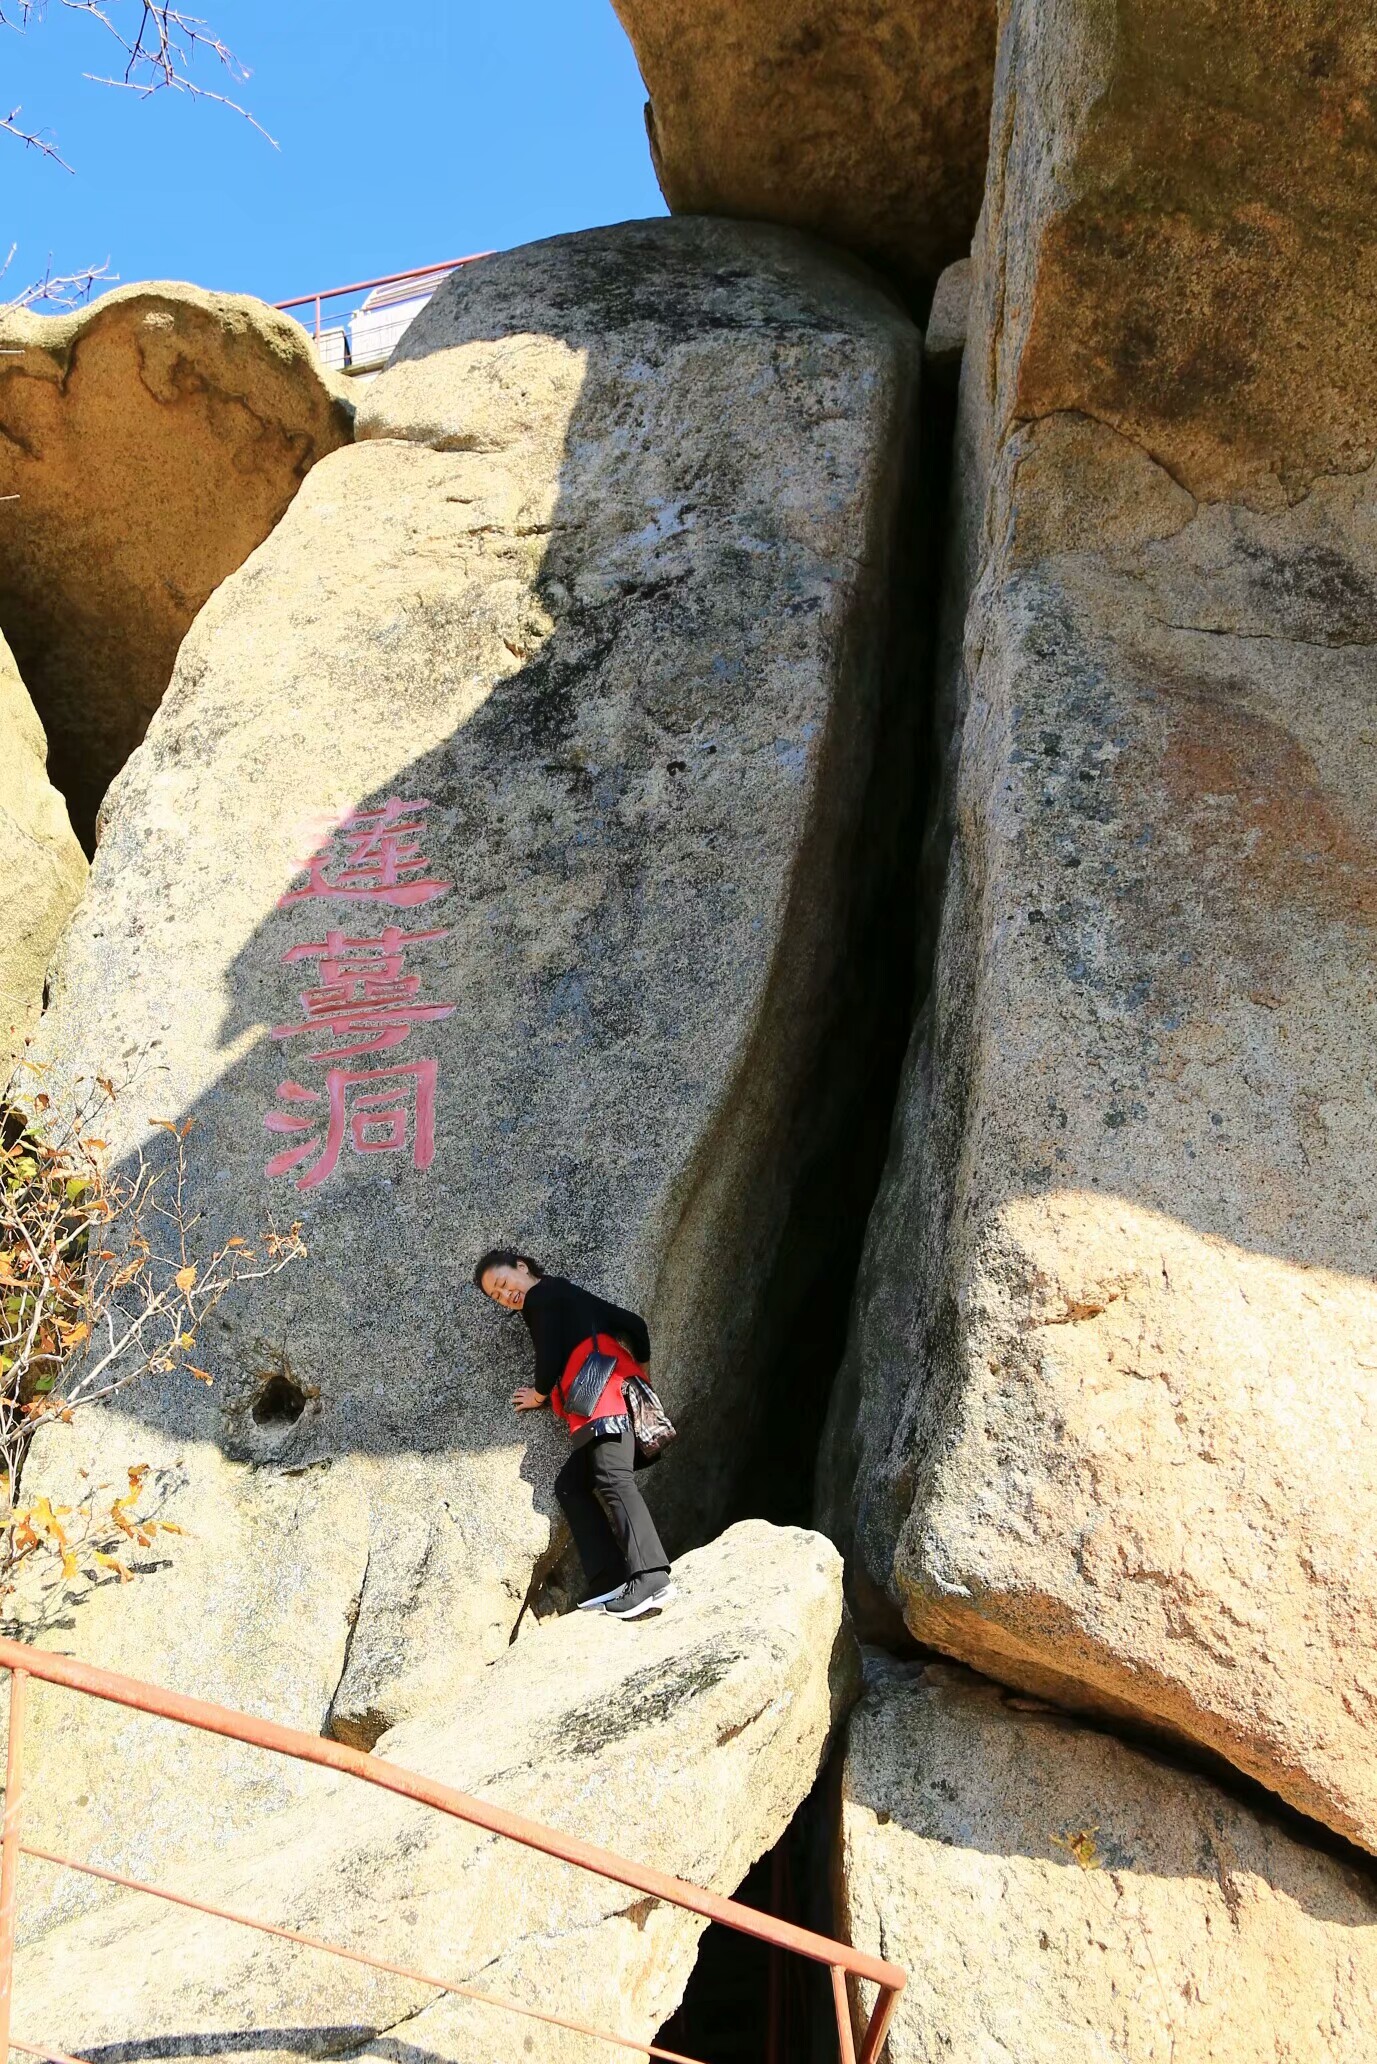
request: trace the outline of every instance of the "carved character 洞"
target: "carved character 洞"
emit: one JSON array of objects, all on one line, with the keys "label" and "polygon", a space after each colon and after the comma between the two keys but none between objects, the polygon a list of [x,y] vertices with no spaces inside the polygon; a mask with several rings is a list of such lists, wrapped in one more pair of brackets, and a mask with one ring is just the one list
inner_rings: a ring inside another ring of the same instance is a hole
[{"label": "carved character \u6d1e", "polygon": [[[316,1187],[334,1172],[345,1142],[358,1154],[404,1152],[410,1144],[414,1168],[428,1169],[434,1157],[434,1124],[437,1063],[431,1058],[380,1069],[329,1069],[324,1091],[313,1090],[289,1079],[278,1084],[277,1096],[287,1108],[270,1111],[262,1121],[269,1132],[304,1135],[268,1160],[264,1174],[271,1177],[291,1172],[314,1154],[316,1158],[296,1182],[300,1190]],[[324,1104],[324,1111],[304,1108]]]}]

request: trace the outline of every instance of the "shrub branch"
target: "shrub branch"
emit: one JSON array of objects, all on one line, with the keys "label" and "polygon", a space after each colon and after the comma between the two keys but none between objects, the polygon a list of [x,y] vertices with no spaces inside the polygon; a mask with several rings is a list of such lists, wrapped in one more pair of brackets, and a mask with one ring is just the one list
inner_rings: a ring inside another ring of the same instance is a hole
[{"label": "shrub branch", "polygon": [[282,1230],[270,1225],[254,1241],[235,1233],[207,1251],[202,1213],[190,1202],[188,1144],[194,1120],[150,1119],[171,1137],[171,1151],[153,1160],[141,1150],[118,1170],[108,1166],[108,1143],[95,1132],[116,1099],[113,1085],[100,1078],[73,1117],[53,1127],[50,1097],[41,1093],[0,1110],[0,1603],[13,1592],[22,1565],[41,1560],[46,1579],[127,1580],[133,1573],[118,1551],[132,1540],[147,1547],[156,1533],[182,1531],[144,1508],[147,1499],[165,1498],[171,1487],[139,1464],[118,1496],[101,1503],[111,1485],[93,1486],[74,1507],[54,1507],[46,1496],[26,1503],[22,1491],[23,1462],[36,1432],[47,1423],[65,1423],[141,1381],[181,1376],[209,1385],[214,1375],[196,1360],[198,1335],[230,1289],[269,1278],[306,1253],[298,1222]]}]

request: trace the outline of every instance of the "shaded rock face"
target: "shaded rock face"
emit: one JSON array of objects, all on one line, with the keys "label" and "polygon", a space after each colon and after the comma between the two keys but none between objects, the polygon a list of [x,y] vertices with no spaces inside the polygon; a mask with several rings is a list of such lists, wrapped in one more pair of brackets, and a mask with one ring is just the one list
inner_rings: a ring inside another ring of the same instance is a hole
[{"label": "shaded rock face", "polygon": [[[444,1711],[388,1733],[377,1752],[401,1766],[718,1892],[729,1892],[782,1833],[822,1766],[832,1731],[859,1690],[859,1662],[843,1619],[840,1558],[820,1536],[756,1523],[739,1526],[681,1563],[673,1611],[631,1626],[577,1613],[542,1627],[454,1692]],[[682,1997],[703,1924],[688,1914],[345,1778],[313,1770],[302,1802],[186,1866],[171,1889],[646,2042]],[[574,2063],[590,2054],[587,2040],[126,1894],[20,1957],[15,2025],[66,2045],[156,2044],[209,2057],[255,2055],[395,2058],[401,2041],[407,2053],[481,2064],[537,2054]]]},{"label": "shaded rock face", "polygon": [[[1346,352],[1347,385],[1296,371],[1265,293],[1235,312],[1256,326],[1251,371],[1222,390],[1213,373],[1214,271],[1180,296],[1165,210],[1190,168],[1165,152],[1132,89],[1143,49],[1174,49],[1181,11],[1139,3],[1106,23],[1089,7],[1010,10],[994,129],[1004,139],[981,233],[963,386],[956,570],[966,658],[945,692],[963,720],[940,951],[874,1220],[821,1483],[826,1523],[854,1542],[858,1593],[872,1627],[909,1632],[1013,1683],[1199,1742],[1348,1837],[1377,1847],[1377,1599],[1372,1460],[1377,1414],[1377,1295],[1372,1270],[1377,1154],[1371,1070],[1377,802],[1377,535],[1364,352]],[[1266,215],[1278,137],[1261,147],[1256,125],[1287,107],[1300,124],[1298,22],[1334,56],[1359,107],[1364,78],[1345,19],[1195,11],[1219,63],[1192,71],[1191,134],[1220,98],[1220,138],[1227,179],[1197,152],[1194,216],[1271,266],[1296,249],[1308,297],[1323,311],[1328,248],[1309,239],[1304,181],[1285,220]],[[1121,427],[1105,381],[1128,319],[1129,282],[1142,335],[1174,339],[1181,375],[1169,398],[1146,379]],[[1368,158],[1358,142],[1335,176],[1336,212],[1366,207]],[[1102,293],[1063,269],[1072,223],[1078,250],[1100,250]]]},{"label": "shaded rock face", "polygon": [[4,556],[0,571],[0,621],[49,733],[53,775],[83,836],[89,836],[105,787],[141,737],[168,684],[180,641],[207,596],[272,530],[312,464],[349,437],[349,410],[328,391],[303,328],[258,301],[162,283],[116,290],[77,312],[57,318],[10,312],[0,324],[0,494],[19,498],[4,505]]},{"label": "shaded rock face", "polygon": [[965,257],[946,267],[937,281],[924,333],[924,381],[935,381],[955,394],[967,336],[972,268],[970,257]]},{"label": "shaded rock face", "polygon": [[630,37],[650,96],[645,115],[657,177],[671,209],[779,221],[816,232],[869,259],[924,302],[943,266],[965,254],[978,213],[987,157],[996,11],[992,0],[896,7],[883,0],[788,0],[781,7],[762,0],[613,0]]},{"label": "shaded rock face", "polygon": [[67,816],[63,801],[47,777],[45,733],[4,640],[0,637],[0,755],[6,772],[0,798],[0,891],[6,916],[0,930],[0,1092],[41,1010],[45,972],[57,938],[80,895],[87,874],[86,863]]},{"label": "shaded rock face", "polygon": [[1368,1873],[1320,1851],[1218,1787],[948,1665],[880,1673],[852,1718],[843,1775],[835,1870],[849,1940],[903,1964],[910,1975],[887,2046],[891,2064],[932,2064],[955,2055],[974,2064],[1096,2064],[1109,2055],[1145,2064],[1245,2064],[1263,2055],[1324,2064],[1377,2055],[1377,1889]]},{"label": "shaded rock face", "polygon": [[[679,219],[561,239],[469,267],[436,297],[370,394],[363,441],[314,468],[278,529],[200,613],[149,735],[112,790],[88,899],[63,952],[41,1046],[59,1078],[108,1072],[124,1087],[104,1129],[122,1157],[148,1144],[150,1117],[192,1116],[193,1187],[207,1242],[299,1216],[310,1258],[224,1306],[197,1348],[215,1386],[153,1385],[35,1446],[25,1488],[54,1494],[149,1463],[188,1536],[156,1572],[76,1601],[58,1639],[91,1658],[360,1742],[450,1701],[463,1676],[501,1654],[557,1541],[551,1485],[563,1443],[549,1419],[515,1421],[508,1400],[531,1366],[526,1331],[471,1288],[474,1257],[501,1236],[649,1315],[656,1375],[683,1437],[648,1483],[673,1551],[721,1525],[758,1409],[764,1299],[810,1124],[802,1096],[830,1020],[832,982],[867,879],[857,848],[880,724],[895,717],[883,673],[896,509],[919,341],[889,300],[792,233]],[[155,1771],[128,1750],[124,1796],[101,1802],[113,1726],[45,1700],[35,1736],[53,1778],[34,1788],[92,1850],[155,1862],[188,1839],[173,1782],[206,1786],[175,1741]],[[279,1804],[295,1780],[226,1750],[217,1767],[239,1825]],[[348,983],[373,1013],[344,1020],[324,991]]]}]

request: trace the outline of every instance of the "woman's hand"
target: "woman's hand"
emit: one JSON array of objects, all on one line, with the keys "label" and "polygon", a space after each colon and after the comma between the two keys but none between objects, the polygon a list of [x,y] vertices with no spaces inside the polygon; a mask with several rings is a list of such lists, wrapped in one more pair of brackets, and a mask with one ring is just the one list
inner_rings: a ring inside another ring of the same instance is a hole
[{"label": "woman's hand", "polygon": [[512,1397],[512,1404],[518,1412],[531,1411],[545,1406],[548,1401],[544,1395],[529,1385],[517,1388]]}]

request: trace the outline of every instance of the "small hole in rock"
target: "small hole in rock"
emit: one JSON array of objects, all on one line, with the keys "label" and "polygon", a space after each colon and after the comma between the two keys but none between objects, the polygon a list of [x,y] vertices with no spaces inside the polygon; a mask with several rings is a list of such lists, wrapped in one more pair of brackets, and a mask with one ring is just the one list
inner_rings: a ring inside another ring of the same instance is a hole
[{"label": "small hole in rock", "polygon": [[271,1376],[264,1385],[253,1405],[251,1415],[256,1425],[268,1427],[282,1427],[296,1422],[304,1411],[307,1400],[305,1391],[289,1376],[279,1373]]}]

